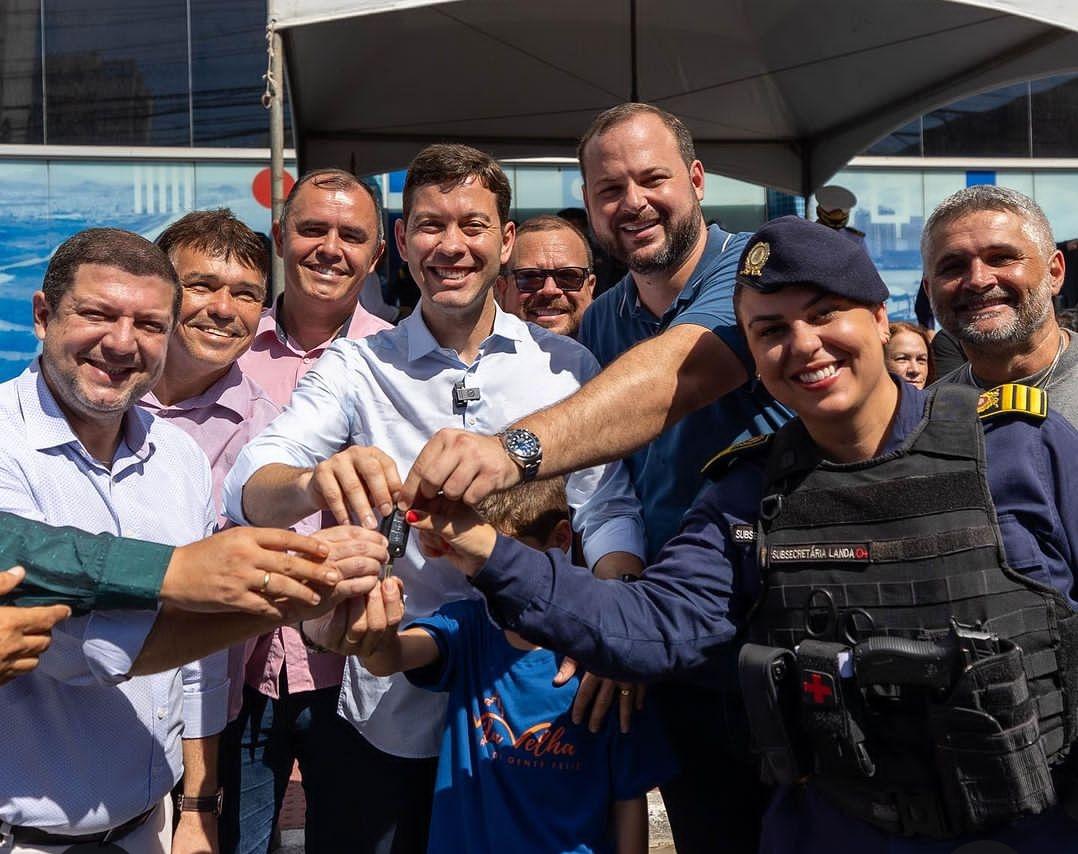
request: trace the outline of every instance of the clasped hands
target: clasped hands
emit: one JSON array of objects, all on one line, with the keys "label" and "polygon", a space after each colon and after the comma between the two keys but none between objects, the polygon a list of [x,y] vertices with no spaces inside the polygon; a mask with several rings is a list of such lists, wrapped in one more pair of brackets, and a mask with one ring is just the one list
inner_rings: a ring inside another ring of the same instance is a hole
[{"label": "clasped hands", "polygon": [[[490,494],[519,484],[520,468],[506,455],[499,438],[444,428],[426,444],[403,483],[393,460],[378,447],[352,446],[323,461],[312,470],[304,484],[310,503],[331,513],[340,525],[354,519],[370,532],[378,526],[375,510],[384,517],[396,506],[408,510],[406,519],[418,536],[420,549],[427,558],[443,558],[470,578],[486,564],[497,542],[497,531],[471,508]],[[304,623],[305,633],[318,644],[345,655],[367,656],[375,652],[388,634],[395,632],[404,615],[403,587],[397,578],[371,584],[367,591]],[[584,673],[572,711],[573,722],[581,723],[587,718],[589,728],[597,732],[606,713],[617,699],[621,729],[628,732],[633,711],[643,707],[644,686],[610,680]],[[572,660],[566,659],[554,682],[559,685],[569,680],[578,668]]]}]

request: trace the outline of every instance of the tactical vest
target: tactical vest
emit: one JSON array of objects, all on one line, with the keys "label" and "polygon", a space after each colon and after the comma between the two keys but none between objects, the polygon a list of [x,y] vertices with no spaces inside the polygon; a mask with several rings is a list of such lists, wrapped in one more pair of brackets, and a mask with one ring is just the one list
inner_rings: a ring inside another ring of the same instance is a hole
[{"label": "tactical vest", "polygon": [[[788,423],[772,437],[755,537],[763,589],[748,622],[747,639],[755,644],[797,651],[795,718],[791,727],[807,761],[802,763],[814,786],[841,809],[891,833],[946,838],[1044,810],[1056,802],[1057,771],[1075,738],[1078,721],[1078,620],[1061,594],[1009,569],[987,480],[983,431],[975,412],[977,392],[961,385],[943,385],[929,393],[925,418],[899,449],[868,461],[846,464],[823,461],[799,419]],[[990,647],[956,647],[959,628]]]}]

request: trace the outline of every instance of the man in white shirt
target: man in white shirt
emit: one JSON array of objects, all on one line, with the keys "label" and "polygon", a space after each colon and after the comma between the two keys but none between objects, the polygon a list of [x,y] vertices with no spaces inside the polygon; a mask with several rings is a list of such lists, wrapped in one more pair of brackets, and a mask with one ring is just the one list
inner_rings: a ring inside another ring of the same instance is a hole
[{"label": "man in white shirt", "polygon": [[[509,221],[510,187],[494,159],[464,145],[437,145],[421,151],[410,167],[403,195],[404,219],[397,224],[396,240],[422,293],[421,307],[398,327],[361,340],[337,340],[299,384],[286,411],[243,451],[225,486],[225,507],[231,519],[254,524],[286,525],[321,508],[331,511],[340,523],[352,518],[371,529],[392,507],[387,501],[372,509],[369,495],[399,488],[399,471],[407,469],[430,437],[443,426],[494,434],[521,415],[563,399],[599,370],[594,358],[578,343],[522,322],[496,308],[491,287],[513,247],[514,225]],[[370,744],[370,765],[357,770],[359,778],[379,781],[360,789],[358,832],[353,851],[423,852],[445,698],[413,688],[404,677],[375,678],[350,657],[341,696],[341,710]],[[622,465],[617,463],[576,472],[569,480],[569,494],[587,562],[607,577],[640,572],[643,543],[639,506]],[[425,560],[413,541],[395,565],[408,590],[408,616],[427,615],[447,601],[474,595],[452,568],[438,560]]]},{"label": "man in white shirt", "polygon": [[[199,539],[213,531],[215,517],[206,455],[185,434],[133,406],[159,376],[178,308],[179,284],[165,254],[141,237],[115,229],[90,229],[59,246],[33,303],[35,328],[43,343],[42,355],[21,376],[0,386],[0,421],[7,439],[0,455],[0,509],[41,521],[180,545]],[[186,764],[192,767],[183,793],[189,800],[207,796],[206,808],[182,813],[177,833],[184,850],[212,850],[217,836],[214,824],[216,735],[224,727],[228,685],[224,652],[179,669],[128,679],[157,615],[152,611],[94,611],[54,627],[52,645],[33,673],[0,689],[0,737],[11,747],[0,764],[0,817],[10,851],[100,841],[102,835],[131,852],[169,851],[172,839],[170,792]]]},{"label": "man in white shirt", "polygon": [[[216,735],[224,725],[228,687],[224,653],[209,653],[276,625],[279,617],[244,614],[179,613],[172,603],[157,610],[95,610],[59,623],[35,671],[0,687],[0,737],[9,748],[0,760],[0,853],[35,854],[108,844],[131,854],[215,851],[220,792],[215,781]],[[0,450],[0,510],[35,521],[175,545],[196,541],[212,530],[216,516],[208,460],[197,444],[180,430],[133,405],[160,377],[181,299],[176,273],[163,252],[140,236],[116,229],[89,229],[64,242],[51,258],[42,289],[33,296],[35,326],[43,353],[20,377],[0,385],[0,423],[6,439]],[[340,596],[366,593],[385,553],[379,535],[364,530],[355,549],[330,542],[324,583],[306,592],[312,605],[319,589],[326,608]],[[263,578],[257,589],[272,613],[290,613],[277,594],[283,579],[267,567],[255,570],[258,551],[234,548],[230,561],[245,561]],[[179,823],[173,840],[171,790],[185,771]],[[205,562],[229,552],[203,546],[188,559]],[[234,576],[235,567],[215,567]],[[343,575],[349,580],[328,590]]]}]

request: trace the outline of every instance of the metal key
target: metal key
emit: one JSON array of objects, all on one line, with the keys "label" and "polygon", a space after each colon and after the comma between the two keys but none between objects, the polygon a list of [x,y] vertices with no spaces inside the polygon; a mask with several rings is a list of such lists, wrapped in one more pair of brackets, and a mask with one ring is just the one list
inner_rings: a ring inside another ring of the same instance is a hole
[{"label": "metal key", "polygon": [[405,518],[405,511],[395,508],[391,514],[383,518],[379,530],[388,541],[388,549],[389,559],[384,568],[382,577],[387,578],[391,577],[395,560],[404,554],[409,537],[410,527]]}]

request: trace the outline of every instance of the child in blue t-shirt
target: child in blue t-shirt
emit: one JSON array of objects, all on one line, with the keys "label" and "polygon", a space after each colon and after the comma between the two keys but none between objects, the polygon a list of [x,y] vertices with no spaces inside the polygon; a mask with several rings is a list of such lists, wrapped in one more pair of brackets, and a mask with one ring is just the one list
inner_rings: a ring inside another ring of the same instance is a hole
[{"label": "child in blue t-shirt", "polygon": [[[598,734],[571,722],[570,711],[579,682],[577,676],[557,688],[552,684],[560,662],[555,655],[493,625],[481,600],[461,600],[447,605],[382,640],[374,653],[362,658],[365,667],[378,676],[404,671],[412,682],[429,690],[449,692],[447,717],[438,767],[428,850],[431,854],[501,852],[646,854],[648,829],[645,793],[673,775],[673,759],[656,718],[646,708],[634,716],[630,733],[620,733],[617,716],[610,713]],[[562,478],[527,484],[488,499],[480,509],[484,517],[502,532],[538,548],[571,548],[572,534]]]}]

